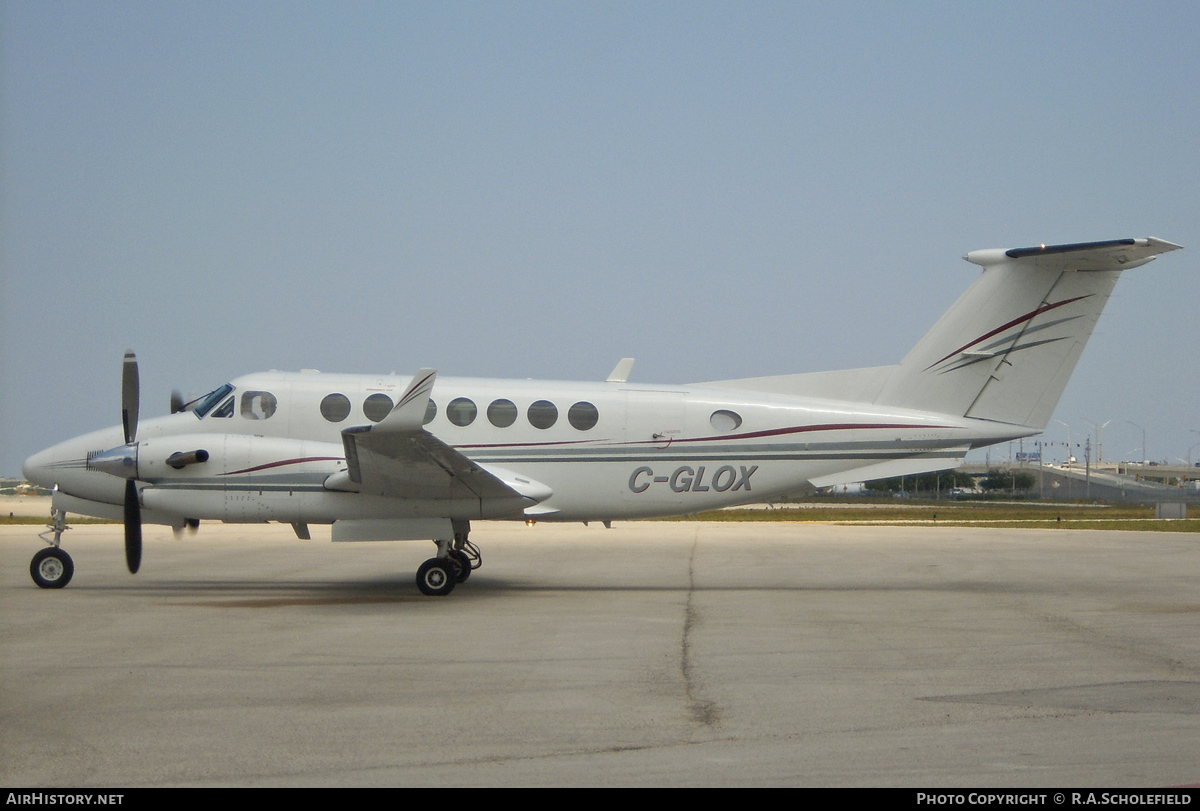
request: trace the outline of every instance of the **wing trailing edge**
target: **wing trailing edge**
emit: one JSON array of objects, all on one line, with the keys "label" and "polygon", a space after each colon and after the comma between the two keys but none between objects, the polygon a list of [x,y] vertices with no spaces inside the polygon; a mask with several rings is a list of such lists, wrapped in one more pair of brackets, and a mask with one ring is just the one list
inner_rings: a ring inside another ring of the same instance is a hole
[{"label": "wing trailing edge", "polygon": [[326,483],[326,489],[351,491],[389,498],[443,502],[458,501],[475,505],[471,511],[475,517],[498,517],[511,514],[518,515],[525,509],[549,498],[553,490],[538,482],[503,469],[478,464],[424,429],[423,424],[437,371],[423,368],[416,375],[391,412],[377,424],[347,428],[341,432],[348,467],[344,474],[335,474]]}]

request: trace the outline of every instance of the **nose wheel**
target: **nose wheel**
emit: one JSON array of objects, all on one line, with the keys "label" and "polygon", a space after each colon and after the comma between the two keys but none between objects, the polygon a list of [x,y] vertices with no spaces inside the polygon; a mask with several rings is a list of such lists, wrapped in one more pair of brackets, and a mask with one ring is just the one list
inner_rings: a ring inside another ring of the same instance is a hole
[{"label": "nose wheel", "polygon": [[74,568],[72,559],[65,551],[59,548],[52,547],[41,550],[35,554],[31,562],[30,569],[31,577],[38,586],[44,589],[53,589],[62,588],[69,583],[73,575]]},{"label": "nose wheel", "polygon": [[51,513],[53,522],[46,531],[38,535],[51,546],[41,550],[33,556],[30,566],[31,577],[40,588],[49,589],[62,588],[68,584],[73,576],[74,568],[72,559],[60,546],[63,532],[71,528],[65,524],[66,512],[54,508]]}]

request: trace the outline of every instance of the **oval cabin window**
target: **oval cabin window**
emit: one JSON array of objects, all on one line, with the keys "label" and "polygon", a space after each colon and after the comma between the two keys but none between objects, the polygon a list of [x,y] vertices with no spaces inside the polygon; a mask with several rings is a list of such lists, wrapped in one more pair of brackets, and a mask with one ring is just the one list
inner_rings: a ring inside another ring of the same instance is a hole
[{"label": "oval cabin window", "polygon": [[518,415],[518,409],[512,401],[505,399],[497,399],[488,406],[487,415],[489,422],[493,425],[500,428],[507,428],[514,424]]},{"label": "oval cabin window", "polygon": [[474,402],[467,398],[456,398],[449,403],[446,407],[446,417],[453,424],[461,427],[470,425],[475,419],[477,415],[477,408]]},{"label": "oval cabin window", "polygon": [[527,417],[531,425],[540,429],[547,429],[551,427],[556,423],[558,416],[557,408],[552,402],[544,400],[539,400],[530,405],[527,412]]},{"label": "oval cabin window", "polygon": [[320,412],[325,419],[331,422],[340,422],[344,420],[349,416],[351,409],[351,404],[349,400],[345,395],[338,393],[332,393],[323,398],[320,404]]},{"label": "oval cabin window", "polygon": [[735,412],[728,410],[718,410],[713,412],[710,418],[710,423],[713,428],[720,432],[729,432],[738,429],[742,423],[742,419],[740,415]]},{"label": "oval cabin window", "polygon": [[586,431],[591,429],[597,424],[599,416],[598,411],[595,405],[589,402],[581,401],[571,406],[568,412],[568,421],[574,428],[580,431]]},{"label": "oval cabin window", "polygon": [[383,420],[391,411],[394,405],[392,400],[388,395],[380,393],[375,393],[366,398],[363,404],[363,410],[366,417],[373,422],[377,423]]}]

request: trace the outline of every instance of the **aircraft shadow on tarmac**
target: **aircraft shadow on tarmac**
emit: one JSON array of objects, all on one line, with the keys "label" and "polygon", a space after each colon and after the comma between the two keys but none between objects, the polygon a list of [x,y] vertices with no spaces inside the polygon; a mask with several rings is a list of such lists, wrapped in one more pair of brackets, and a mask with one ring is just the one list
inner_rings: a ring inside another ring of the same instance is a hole
[{"label": "aircraft shadow on tarmac", "polygon": [[[430,605],[430,601],[404,579],[375,579],[354,582],[271,579],[248,580],[178,579],[122,585],[76,585],[74,590],[129,594],[130,598],[156,597],[171,605],[237,608],[256,608],[412,603]],[[964,580],[934,583],[869,583],[661,584],[538,582],[502,578],[495,575],[475,575],[470,585],[455,591],[454,602],[475,596],[493,598],[500,596],[541,593],[797,593],[869,593],[924,592],[978,594],[1039,594],[1044,590],[1028,583],[1002,583]]]}]

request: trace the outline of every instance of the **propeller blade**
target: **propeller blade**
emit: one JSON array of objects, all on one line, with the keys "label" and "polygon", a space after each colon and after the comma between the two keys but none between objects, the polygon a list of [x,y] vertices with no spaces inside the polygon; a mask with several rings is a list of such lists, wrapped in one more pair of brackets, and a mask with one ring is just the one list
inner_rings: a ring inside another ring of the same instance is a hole
[{"label": "propeller blade", "polygon": [[126,351],[124,358],[122,376],[122,421],[126,444],[132,444],[136,438],[138,424],[140,392],[137,358],[131,349]]},{"label": "propeller blade", "polygon": [[142,551],[142,532],[139,500],[136,483],[132,480],[127,480],[126,485],[124,507],[125,541],[125,548],[127,564],[130,573],[136,573],[140,566]]},{"label": "propeller blade", "polygon": [[185,405],[182,394],[179,390],[172,390],[170,398],[170,413],[173,414],[177,413],[183,410]]}]

